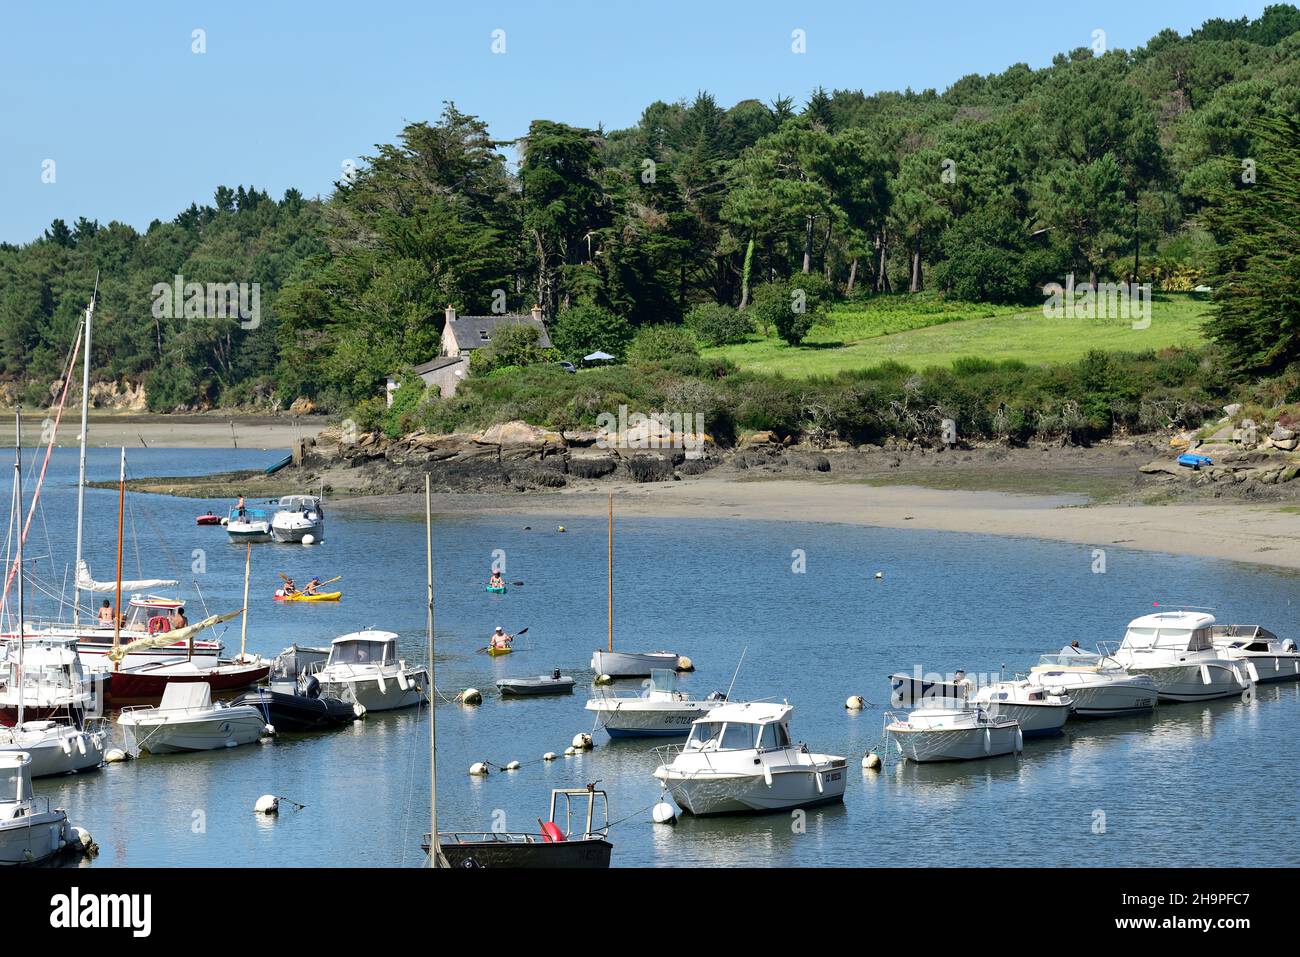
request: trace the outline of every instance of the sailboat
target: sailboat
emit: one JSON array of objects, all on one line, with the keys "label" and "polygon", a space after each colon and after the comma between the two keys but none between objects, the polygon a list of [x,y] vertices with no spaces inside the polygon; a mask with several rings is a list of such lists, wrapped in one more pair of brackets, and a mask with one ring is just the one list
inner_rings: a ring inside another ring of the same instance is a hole
[{"label": "sailboat", "polygon": [[[14,492],[12,522],[19,529],[16,536],[17,576],[17,625],[16,655],[12,648],[7,692],[17,691],[15,727],[0,730],[0,757],[12,759],[17,755],[24,772],[35,778],[97,768],[102,762],[106,736],[102,729],[102,718],[94,727],[80,726],[72,719],[71,704],[67,721],[52,720],[49,714],[30,721],[26,712],[30,679],[25,632],[25,575],[21,518],[23,501],[21,466],[21,408],[16,413]],[[39,665],[52,655],[59,662],[59,652],[72,657],[66,648],[47,649],[42,646],[35,662]]]},{"label": "sailboat", "polygon": [[[51,624],[27,634],[49,639],[72,641],[85,666],[103,668],[116,630],[130,643],[169,630],[168,615],[184,603],[154,594],[154,590],[176,586],[179,582],[168,579],[143,579],[124,581],[100,582],[93,580],[83,554],[87,450],[93,314],[96,296],[92,295],[79,330],[65,383],[70,383],[79,351],[82,363],[82,395],[74,585],[71,622]],[[206,640],[151,643],[120,663],[127,666],[172,658],[183,653],[192,656],[216,656],[223,650],[220,641]],[[118,629],[113,623],[94,621],[82,622],[81,594],[113,593],[119,590],[124,591],[130,595],[128,616]],[[55,432],[62,417],[63,403],[61,399],[55,414]],[[12,642],[14,634],[0,634],[0,643]],[[56,437],[52,435],[49,441],[52,448]]]},{"label": "sailboat", "polygon": [[608,581],[607,596],[607,623],[608,639],[607,650],[594,650],[590,665],[597,675],[604,675],[614,678],[649,677],[653,671],[664,669],[675,671],[684,670],[682,659],[676,653],[667,651],[645,652],[615,652],[613,645],[613,495],[609,494],[607,550]]}]

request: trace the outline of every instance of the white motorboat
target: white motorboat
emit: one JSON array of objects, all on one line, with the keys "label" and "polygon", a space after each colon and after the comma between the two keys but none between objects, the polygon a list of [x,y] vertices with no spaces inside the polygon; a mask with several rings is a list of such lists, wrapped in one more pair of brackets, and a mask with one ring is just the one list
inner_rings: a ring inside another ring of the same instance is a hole
[{"label": "white motorboat", "polygon": [[1032,667],[1027,679],[1031,685],[1067,693],[1073,703],[1072,714],[1079,717],[1106,717],[1139,714],[1152,710],[1157,703],[1158,689],[1156,682],[1150,675],[1129,673],[1112,658],[1067,646],[1060,653],[1040,656],[1039,664]]},{"label": "white motorboat", "polygon": [[232,507],[229,511],[226,526],[230,540],[241,542],[272,542],[271,523],[271,515],[262,509]]},{"label": "white motorboat", "polygon": [[361,705],[368,711],[385,711],[412,706],[424,702],[429,684],[427,668],[411,667],[397,657],[397,635],[391,632],[368,630],[345,635],[333,640],[328,659],[322,664],[309,665],[304,674],[317,677],[323,694]]},{"label": "white motorboat", "polygon": [[31,758],[30,774],[35,778],[68,774],[96,769],[102,764],[107,738],[103,725],[104,718],[91,718],[80,728],[70,723],[47,719],[27,721],[13,727],[0,728],[0,754],[27,753]]},{"label": "white motorboat", "polygon": [[1270,631],[1258,625],[1215,625],[1212,634],[1213,645],[1225,658],[1242,663],[1251,679],[1258,682],[1272,682],[1288,680],[1300,680],[1300,650],[1293,639],[1281,639]]},{"label": "white motorboat", "polygon": [[1159,699],[1177,702],[1188,702],[1221,698],[1239,694],[1254,685],[1242,663],[1227,658],[1213,646],[1212,635],[1215,619],[1207,613],[1183,610],[1142,616],[1130,622],[1123,640],[1110,656],[1130,673],[1148,675],[1156,681]]},{"label": "white motorboat", "polygon": [[846,782],[846,758],[811,752],[805,744],[791,742],[787,725],[794,709],[787,704],[757,703],[736,703],[722,705],[693,722],[688,742],[654,749],[664,762],[653,772],[683,811],[699,816],[736,813],[772,812],[842,801]]},{"label": "white motorboat", "polygon": [[289,495],[281,498],[271,520],[270,527],[272,539],[280,543],[301,543],[305,537],[310,535],[315,543],[322,542],[324,535],[324,518],[321,500],[317,495]]},{"label": "white motorboat", "polygon": [[233,705],[211,701],[211,686],[202,682],[168,683],[158,706],[134,706],[123,709],[116,722],[124,730],[129,750],[136,753],[143,751],[155,754],[225,749],[255,742],[267,731],[266,721],[260,708],[247,705]]},{"label": "white motorboat", "polygon": [[597,724],[611,737],[685,736],[689,734],[693,722],[726,703],[726,696],[716,691],[704,699],[693,699],[686,693],[676,690],[676,672],[666,669],[654,669],[644,693],[633,695],[615,695],[598,686],[594,696],[585,703],[586,710],[595,712]]},{"label": "white motorboat", "polygon": [[72,639],[27,638],[24,643],[22,661],[14,647],[4,662],[6,673],[0,686],[0,723],[8,724],[17,722],[21,710],[25,719],[42,719],[62,715],[76,716],[95,708],[96,682],[84,670]]},{"label": "white motorboat", "polygon": [[64,810],[50,807],[48,798],[33,797],[31,781],[31,756],[24,752],[0,752],[0,865],[15,865],[39,863],[63,851],[73,837]]},{"label": "white motorboat", "polygon": [[993,682],[978,689],[970,699],[971,703],[982,707],[992,718],[1011,719],[1017,722],[1024,737],[1043,736],[1060,733],[1071,712],[1073,704],[1071,697],[1061,688],[1048,688],[1023,679]]},{"label": "white motorboat", "polygon": [[680,657],[675,653],[668,651],[636,653],[597,650],[593,652],[590,666],[597,675],[606,675],[616,678],[648,677],[656,670],[680,670]]},{"label": "white motorboat", "polygon": [[1001,756],[1020,752],[1023,745],[1023,734],[1015,719],[991,716],[983,707],[970,705],[964,700],[932,702],[905,714],[886,713],[886,736],[901,757],[919,762],[959,761]]}]

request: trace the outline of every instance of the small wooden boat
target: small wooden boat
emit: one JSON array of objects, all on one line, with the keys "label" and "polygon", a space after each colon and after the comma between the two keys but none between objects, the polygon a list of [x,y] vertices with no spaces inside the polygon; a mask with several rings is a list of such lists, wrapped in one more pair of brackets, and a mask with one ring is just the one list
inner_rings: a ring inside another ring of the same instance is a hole
[{"label": "small wooden boat", "polygon": [[541,676],[499,679],[495,683],[502,696],[533,696],[571,693],[574,685],[574,679],[570,676],[561,675],[557,669],[553,674]]},{"label": "small wooden boat", "polygon": [[116,706],[156,703],[163,698],[168,688],[177,685],[203,684],[215,692],[239,690],[255,684],[268,676],[270,664],[256,657],[243,661],[236,659],[216,659],[215,663],[183,659],[163,660],[113,671],[105,671],[107,701]]},{"label": "small wooden boat", "polygon": [[[613,846],[608,840],[608,799],[605,792],[590,786],[582,789],[556,789],[552,791],[550,820],[541,824],[539,833],[481,832],[439,832],[438,848],[450,867],[470,868],[609,868]],[[585,829],[573,830],[570,805],[573,798],[586,799]],[[592,827],[597,796],[601,800],[605,823],[599,828]],[[557,799],[565,798],[565,817],[564,828],[556,819]],[[427,855],[431,847],[430,835],[425,835],[421,845]]]},{"label": "small wooden boat", "polygon": [[203,526],[217,526],[221,524],[221,517],[210,511],[207,513],[196,517],[196,525]]},{"label": "small wooden boat", "polygon": [[321,592],[313,595],[300,592],[285,596],[282,589],[277,589],[273,600],[287,602],[336,602],[340,600],[342,595],[342,591],[326,592]]}]

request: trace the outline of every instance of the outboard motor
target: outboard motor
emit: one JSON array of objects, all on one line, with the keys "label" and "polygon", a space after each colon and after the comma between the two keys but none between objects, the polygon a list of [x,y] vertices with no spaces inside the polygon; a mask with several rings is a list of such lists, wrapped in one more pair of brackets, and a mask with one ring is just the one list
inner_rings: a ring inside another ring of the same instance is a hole
[{"label": "outboard motor", "polygon": [[561,676],[561,670],[557,668],[552,672],[552,678],[558,680]]},{"label": "outboard motor", "polygon": [[707,701],[726,701],[727,697],[725,693],[718,691],[712,691],[706,698]]},{"label": "outboard motor", "polygon": [[316,699],[320,696],[320,683],[316,676],[312,675],[307,677],[303,685],[303,693],[307,698]]}]

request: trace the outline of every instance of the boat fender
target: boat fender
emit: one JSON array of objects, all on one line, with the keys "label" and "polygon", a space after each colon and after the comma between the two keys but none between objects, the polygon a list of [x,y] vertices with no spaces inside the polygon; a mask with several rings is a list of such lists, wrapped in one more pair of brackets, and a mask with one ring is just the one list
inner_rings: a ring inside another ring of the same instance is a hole
[{"label": "boat fender", "polygon": [[[1252,681],[1256,682],[1260,680],[1257,668],[1253,662],[1247,661],[1245,664],[1246,671]],[[1239,675],[1239,682],[1245,684],[1241,680]]]},{"label": "boat fender", "polygon": [[541,824],[541,829],[545,843],[560,843],[566,840],[565,836],[562,831],[556,823],[548,821]]},{"label": "boat fender", "polygon": [[278,813],[279,805],[279,798],[271,794],[267,794],[259,797],[255,803],[254,809],[255,813],[269,815]]},{"label": "boat fender", "polygon": [[114,748],[107,751],[104,756],[105,763],[119,763],[129,760],[129,756],[127,752],[121,749]]},{"label": "boat fender", "polygon": [[771,788],[773,784],[773,780],[771,770],[769,765],[765,764],[763,766],[763,775],[765,783],[768,788]]},{"label": "boat fender", "polygon": [[554,752],[547,751],[543,756],[542,761],[551,761],[556,760],[557,756]]},{"label": "boat fender", "polygon": [[263,734],[267,736],[273,736],[276,734],[276,730],[272,724],[268,723],[264,725]]},{"label": "boat fender", "polygon": [[481,704],[482,700],[481,692],[477,689],[473,688],[467,688],[459,696],[460,703],[464,705],[476,705]]},{"label": "boat fender", "polygon": [[865,706],[865,699],[859,695],[851,695],[846,699],[845,708],[853,711],[862,710]]},{"label": "boat fender", "polygon": [[87,753],[86,735],[82,733],[77,736],[77,748],[80,754],[84,757]]},{"label": "boat fender", "polygon": [[991,733],[990,729],[986,727],[984,733],[983,749],[986,755],[987,754],[991,753]]},{"label": "boat fender", "polygon": [[354,702],[352,712],[359,718],[363,717],[366,713],[366,708],[358,702]]},{"label": "boat fender", "polygon": [[60,740],[60,746],[66,755],[71,755],[72,751],[72,744],[70,738],[65,737]]},{"label": "boat fender", "polygon": [[1208,686],[1212,683],[1208,667],[1203,664],[1200,667],[1200,673],[1203,684]]},{"label": "boat fender", "polygon": [[655,824],[675,824],[677,819],[676,811],[671,804],[667,802],[661,801],[654,805],[652,809],[652,818]]},{"label": "boat fender", "polygon": [[378,689],[381,694],[387,694],[387,687],[386,682],[383,676],[376,674],[376,680]]},{"label": "boat fender", "polygon": [[487,776],[489,772],[488,766],[486,762],[477,762],[472,764],[469,770],[469,774],[472,776]]},{"label": "boat fender", "polygon": [[590,750],[594,747],[594,743],[592,737],[589,733],[579,733],[572,739],[572,746],[577,750]]},{"label": "boat fender", "polygon": [[397,676],[397,682],[400,689],[404,692],[409,689],[409,683],[404,673],[399,672]]},{"label": "boat fender", "polygon": [[824,789],[821,771],[814,770],[814,780],[819,794],[824,794]]},{"label": "boat fender", "polygon": [[79,826],[72,826],[69,830],[71,838],[71,843],[77,844],[85,853],[92,854],[97,852],[98,848],[89,831]]},{"label": "boat fender", "polygon": [[876,770],[880,768],[881,762],[879,755],[869,752],[864,757],[862,761],[862,767],[867,770]]},{"label": "boat fender", "polygon": [[516,760],[512,760],[505,765],[505,770],[510,771],[514,771],[520,769],[520,762]]},{"label": "boat fender", "polygon": [[1016,729],[1015,747],[1016,752],[1019,753],[1023,751],[1023,733],[1021,728],[1018,725]]}]

